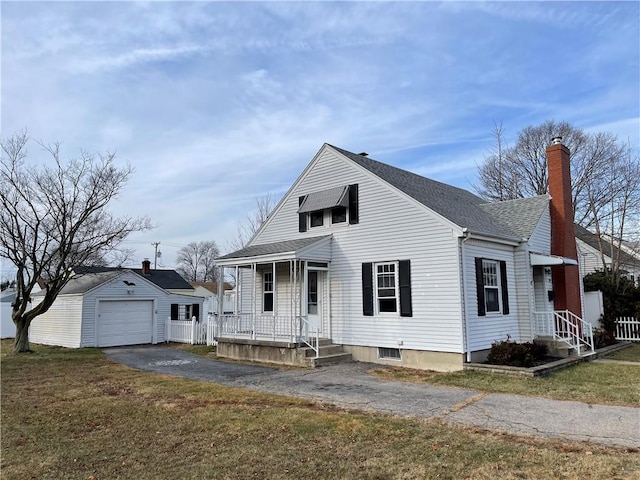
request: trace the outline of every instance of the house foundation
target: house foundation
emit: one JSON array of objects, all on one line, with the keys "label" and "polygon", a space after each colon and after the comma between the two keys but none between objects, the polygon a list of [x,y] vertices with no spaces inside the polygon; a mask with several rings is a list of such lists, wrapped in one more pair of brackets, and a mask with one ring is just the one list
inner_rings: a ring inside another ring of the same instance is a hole
[{"label": "house foundation", "polygon": [[393,366],[399,366],[423,370],[432,370],[442,372],[458,371],[463,369],[464,357],[462,354],[456,353],[429,351],[422,351],[405,349],[401,350],[400,359],[379,358],[379,349],[376,347],[345,345],[343,347],[345,351],[351,353],[353,359],[357,361]]}]

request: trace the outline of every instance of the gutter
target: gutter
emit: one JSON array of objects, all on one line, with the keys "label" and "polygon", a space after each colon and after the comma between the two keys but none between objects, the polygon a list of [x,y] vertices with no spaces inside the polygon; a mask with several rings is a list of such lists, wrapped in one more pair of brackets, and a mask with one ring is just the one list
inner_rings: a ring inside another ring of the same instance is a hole
[{"label": "gutter", "polygon": [[465,261],[466,260],[465,243],[471,238],[470,233],[467,228],[463,228],[463,237],[461,241],[461,253],[462,287],[461,291],[462,295],[462,304],[463,340],[463,351],[466,355],[466,362],[471,363],[471,352],[469,346],[469,336],[468,317],[466,301],[467,296],[466,292],[467,288]]}]

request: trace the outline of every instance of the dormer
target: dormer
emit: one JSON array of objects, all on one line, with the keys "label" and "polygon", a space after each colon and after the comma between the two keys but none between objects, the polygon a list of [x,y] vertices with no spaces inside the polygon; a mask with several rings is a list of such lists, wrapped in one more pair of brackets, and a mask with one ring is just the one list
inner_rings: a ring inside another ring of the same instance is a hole
[{"label": "dormer", "polygon": [[329,189],[311,193],[299,197],[299,206],[298,210],[299,220],[299,232],[305,232],[311,229],[328,225],[341,224],[357,224],[359,220],[358,195],[358,184],[335,187]]}]

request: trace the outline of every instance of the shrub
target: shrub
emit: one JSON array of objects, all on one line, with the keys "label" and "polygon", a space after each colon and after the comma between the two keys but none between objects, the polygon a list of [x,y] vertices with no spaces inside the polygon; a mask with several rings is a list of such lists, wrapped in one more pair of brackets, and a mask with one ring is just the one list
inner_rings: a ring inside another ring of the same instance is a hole
[{"label": "shrub", "polygon": [[613,333],[605,329],[595,328],[593,332],[594,347],[597,349],[605,347],[617,343],[617,341]]},{"label": "shrub", "polygon": [[504,365],[522,367],[529,367],[533,366],[535,362],[545,357],[549,351],[545,345],[540,345],[529,342],[523,343],[519,343],[512,341],[509,334],[506,340],[493,343],[487,359],[488,363],[498,365]]}]

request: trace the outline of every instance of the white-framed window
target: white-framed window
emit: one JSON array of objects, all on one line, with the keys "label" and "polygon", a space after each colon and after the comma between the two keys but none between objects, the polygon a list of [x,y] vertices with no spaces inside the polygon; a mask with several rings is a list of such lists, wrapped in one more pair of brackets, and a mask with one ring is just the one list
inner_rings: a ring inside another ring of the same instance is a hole
[{"label": "white-framed window", "polygon": [[482,271],[484,288],[485,306],[487,313],[496,312],[500,312],[500,281],[499,274],[500,270],[497,261],[482,259]]},{"label": "white-framed window", "polygon": [[332,224],[342,223],[346,223],[347,219],[347,208],[343,206],[339,206],[332,209],[331,212]]},{"label": "white-framed window", "polygon": [[265,271],[263,277],[263,312],[273,312],[273,289],[274,285],[273,280],[273,271]]},{"label": "white-framed window", "polygon": [[376,307],[378,313],[398,313],[398,293],[397,262],[386,262],[384,263],[378,263],[374,264],[375,280],[375,286],[374,290]]},{"label": "white-framed window", "polygon": [[324,220],[324,210],[320,210],[316,211],[310,212],[309,218],[310,223],[310,227],[316,227],[323,226]]}]

